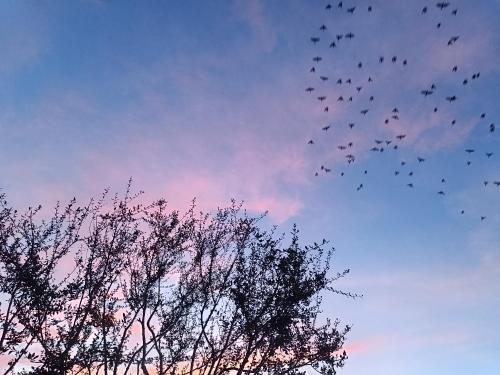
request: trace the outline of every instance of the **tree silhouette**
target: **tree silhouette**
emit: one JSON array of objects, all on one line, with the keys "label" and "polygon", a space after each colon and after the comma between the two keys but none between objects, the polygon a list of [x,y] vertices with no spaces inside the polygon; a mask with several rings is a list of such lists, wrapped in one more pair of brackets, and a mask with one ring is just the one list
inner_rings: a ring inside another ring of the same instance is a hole
[{"label": "tree silhouette", "polygon": [[50,219],[40,219],[40,207],[19,215],[0,195],[0,368],[4,374],[189,374],[215,375],[222,374],[300,374],[311,368],[322,374],[334,374],[347,358],[342,346],[350,327],[327,319],[320,325],[321,294],[327,291],[353,296],[333,288],[333,282],[347,274],[349,270],[330,276],[331,250],[325,249],[327,241],[305,247],[299,244],[299,232],[295,226],[286,245],[286,236],[276,234],[276,228],[263,230],[262,217],[251,217],[235,202],[213,214],[196,213],[194,204],[184,215],[169,209],[164,199],[147,206],[136,204],[138,196],[130,194],[130,184],[124,198],[108,198],[107,191],[100,199],[80,208],[73,199],[66,207],[57,206]]}]

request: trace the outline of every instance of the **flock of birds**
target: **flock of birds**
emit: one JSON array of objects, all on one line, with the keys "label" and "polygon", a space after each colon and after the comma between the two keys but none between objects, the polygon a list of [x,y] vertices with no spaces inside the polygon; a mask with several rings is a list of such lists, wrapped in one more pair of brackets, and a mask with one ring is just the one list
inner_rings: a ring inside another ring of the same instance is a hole
[{"label": "flock of birds", "polygon": [[[363,104],[353,111],[351,106],[347,112],[350,119],[345,126],[334,122],[324,123],[318,128],[316,137],[307,140],[308,147],[314,147],[336,128],[343,127],[345,136],[341,139],[342,143],[334,145],[349,167],[360,164],[356,162],[358,154],[397,152],[403,148],[407,139],[407,132],[403,129],[400,133],[388,132],[394,135],[389,138],[374,139],[372,144],[367,147],[366,136],[359,142],[359,134],[355,137],[353,129],[358,129],[359,121],[377,121],[369,115],[380,108],[375,106],[377,102],[373,83],[378,79],[378,71],[384,67],[399,67],[405,70],[410,63],[409,58],[396,55],[385,56],[381,55],[372,57],[371,62],[355,61],[351,64],[356,73],[351,76],[333,77],[327,73],[325,59],[338,57],[344,44],[353,42],[358,36],[352,31],[338,33],[330,29],[338,25],[319,24],[315,33],[309,39],[315,54],[312,58],[312,66],[308,67],[310,85],[305,88],[305,94],[320,102],[319,110],[324,113],[338,112],[339,108],[344,110],[347,103]],[[423,97],[429,104],[429,112],[436,114],[439,110],[439,100],[455,105],[460,95],[459,88],[470,85],[479,79],[482,73],[475,71],[469,75],[455,80],[454,93],[446,95],[441,93],[437,83],[431,83],[416,91],[414,95]],[[451,18],[457,16],[459,10],[446,1],[441,1],[415,10],[416,16],[424,18],[434,11],[440,21],[435,25],[435,29],[442,31],[445,20],[453,22]],[[402,185],[409,189],[417,188],[417,184],[413,178],[419,165],[425,165],[430,157],[417,156],[414,161],[399,160],[392,173],[394,177],[407,175]],[[325,5],[325,18],[334,13],[340,17],[351,17],[363,11],[367,17],[376,11],[372,5],[359,6],[345,1]],[[404,110],[396,105],[388,108],[381,125],[389,127],[401,120]],[[481,150],[471,147],[464,150],[465,166],[471,166],[471,157],[482,153],[484,160],[495,158],[495,152],[491,150]],[[484,136],[492,136],[496,129],[495,123],[488,121],[487,113],[477,113],[477,120],[483,127],[485,122]],[[450,34],[443,39],[443,48],[460,48],[460,35]],[[368,170],[361,168],[362,179],[355,184],[356,192],[364,189],[369,175]],[[442,196],[446,195],[447,179],[441,175],[436,194]],[[316,177],[331,173],[334,168],[326,167],[326,162],[313,172]],[[500,174],[498,180],[482,181],[483,186],[492,186],[500,189]],[[460,69],[458,65],[450,65],[448,71],[456,76]],[[457,119],[451,119],[450,126],[457,124]],[[333,99],[329,93],[327,87],[335,93]],[[339,177],[344,177],[346,172],[341,169]],[[482,221],[486,219],[485,213],[478,218]],[[465,209],[458,209],[459,214],[464,215]],[[363,143],[361,150],[356,143]],[[396,126],[401,130],[405,126]],[[372,69],[377,64],[379,69]],[[343,55],[344,59],[352,57]]]}]

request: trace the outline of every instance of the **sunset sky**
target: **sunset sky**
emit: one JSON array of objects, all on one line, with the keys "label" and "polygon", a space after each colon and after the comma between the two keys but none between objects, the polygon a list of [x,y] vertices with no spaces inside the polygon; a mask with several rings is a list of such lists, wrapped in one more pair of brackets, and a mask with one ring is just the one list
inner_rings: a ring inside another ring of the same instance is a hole
[{"label": "sunset sky", "polygon": [[[122,193],[130,176],[136,190],[145,190],[144,199],[166,198],[173,208],[186,208],[195,196],[201,209],[209,210],[228,204],[231,198],[244,201],[244,208],[255,214],[269,210],[268,221],[286,233],[297,222],[304,242],[328,238],[335,247],[334,269],[350,268],[350,275],[337,286],[364,295],[355,301],[328,295],[324,301],[324,314],[354,325],[346,346],[350,356],[341,375],[500,374],[500,189],[492,182],[500,180],[500,23],[500,0],[454,1],[442,12],[432,2],[416,0],[345,1],[342,9],[325,10],[327,0],[268,0],[79,1],[4,1],[0,3],[0,187],[11,203],[21,209],[41,202],[46,208],[75,197],[83,204],[107,187]],[[336,102],[338,95],[349,96],[347,85],[336,85],[335,80],[350,78],[364,87],[351,104]],[[356,161],[349,166],[338,146],[353,140]],[[369,151],[376,139],[394,141],[384,153]],[[336,48],[327,48],[337,33],[355,33],[352,41],[341,40]],[[394,107],[398,107],[400,120],[383,123]],[[419,93],[435,82],[437,91],[426,99]],[[406,134],[397,151],[391,149],[397,134]],[[327,95],[328,113],[315,97]],[[454,46],[447,46],[450,36],[461,36]],[[449,94],[459,97],[453,104],[444,99]],[[345,13],[348,6],[357,6],[353,15]],[[317,89],[311,94],[304,92],[309,85]],[[330,78],[324,83],[318,77],[322,73]],[[491,123],[498,125],[495,132],[488,131]],[[316,46],[310,37],[322,37]],[[311,58],[323,57],[317,65]],[[308,72],[314,64],[319,72]],[[480,79],[470,79],[478,71]],[[398,63],[389,61],[396,54]],[[327,133],[320,128],[331,125]],[[473,148],[471,156],[463,150]]]}]

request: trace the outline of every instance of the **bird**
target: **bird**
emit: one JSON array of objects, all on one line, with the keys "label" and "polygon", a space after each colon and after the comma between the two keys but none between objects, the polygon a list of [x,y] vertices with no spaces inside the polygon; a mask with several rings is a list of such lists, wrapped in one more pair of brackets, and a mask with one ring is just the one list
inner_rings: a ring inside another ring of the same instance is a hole
[{"label": "bird", "polygon": [[312,145],[313,143],[314,145],[314,141],[312,139],[308,141],[308,144]]},{"label": "bird", "polygon": [[464,151],[470,154],[476,151],[473,149],[467,149]]},{"label": "bird", "polygon": [[320,79],[323,81],[327,81],[328,79],[328,77],[324,76],[320,76]]},{"label": "bird", "polygon": [[382,56],[380,57],[379,58],[379,62],[382,63],[383,63],[384,59],[384,57]]},{"label": "bird", "polygon": [[408,183],[407,186],[411,188],[415,187],[414,186],[414,184],[412,183]]},{"label": "bird", "polygon": [[310,69],[311,74],[312,72],[313,74],[316,70],[314,66]]},{"label": "bird", "polygon": [[367,114],[369,110],[367,109],[363,109],[365,110],[360,111],[361,114],[366,115]]},{"label": "bird", "polygon": [[324,131],[328,131],[330,127],[330,125],[326,125],[328,126],[325,126],[321,129]]},{"label": "bird", "polygon": [[486,218],[486,216],[481,216],[481,221],[484,221]]},{"label": "bird", "polygon": [[318,62],[319,62],[323,59],[319,56],[317,56],[313,58],[313,61]]},{"label": "bird", "polygon": [[327,29],[326,25],[322,24],[324,25],[321,25],[319,29],[322,31],[326,31]]},{"label": "bird", "polygon": [[419,157],[417,158],[418,162],[420,162],[421,163],[425,161],[425,159],[421,157]]},{"label": "bird", "polygon": [[319,37],[311,37],[310,39],[312,43],[316,44],[317,43],[321,40],[320,39]]},{"label": "bird", "polygon": [[351,32],[348,32],[350,33],[345,34],[345,38],[350,39],[354,38],[355,35]]},{"label": "bird", "polygon": [[427,7],[424,7],[422,10],[422,14],[423,14],[427,13],[427,9],[428,11]]},{"label": "bird", "polygon": [[497,185],[495,186],[500,187],[500,181],[494,181],[494,183],[493,181],[494,185]]},{"label": "bird", "polygon": [[480,116],[481,119],[484,119],[486,115],[485,113],[482,113]]},{"label": "bird", "polygon": [[492,134],[495,130],[495,126],[492,122],[489,127],[489,130]]},{"label": "bird", "polygon": [[452,69],[452,72],[457,72],[458,68],[458,66],[454,66]]},{"label": "bird", "polygon": [[325,100],[326,100],[327,97],[325,96],[319,96],[317,99],[321,102]]},{"label": "bird", "polygon": [[454,94],[453,96],[447,96],[446,99],[447,101],[452,102],[457,100],[457,98]]},{"label": "bird", "polygon": [[405,138],[406,136],[406,134],[400,134],[395,137],[400,140],[401,140]]},{"label": "bird", "polygon": [[353,14],[356,8],[357,7],[350,7],[352,8],[348,8],[347,11],[349,13]]},{"label": "bird", "polygon": [[438,194],[441,195],[445,195],[444,191],[438,191]]},{"label": "bird", "polygon": [[333,41],[332,41],[329,46],[331,48],[335,48],[336,47],[336,43]]},{"label": "bird", "polygon": [[305,91],[309,93],[313,93],[311,92],[315,90],[313,87],[307,87]]},{"label": "bird", "polygon": [[330,10],[332,7],[332,5],[331,4],[327,4],[325,8],[326,10]]},{"label": "bird", "polygon": [[458,9],[454,9],[451,13],[453,15],[457,15]]},{"label": "bird", "polygon": [[459,36],[453,36],[449,39],[448,44],[448,46],[450,46],[457,42],[459,38]]},{"label": "bird", "polygon": [[434,93],[433,92],[432,90],[422,90],[421,93],[423,95],[426,97]]},{"label": "bird", "polygon": [[451,4],[448,2],[439,2],[435,5],[442,10],[449,6]]},{"label": "bird", "polygon": [[485,155],[488,157],[486,158],[491,158],[489,157],[493,156],[493,152],[487,152]]},{"label": "bird", "polygon": [[361,184],[357,187],[357,191],[361,190],[363,188],[363,184]]}]

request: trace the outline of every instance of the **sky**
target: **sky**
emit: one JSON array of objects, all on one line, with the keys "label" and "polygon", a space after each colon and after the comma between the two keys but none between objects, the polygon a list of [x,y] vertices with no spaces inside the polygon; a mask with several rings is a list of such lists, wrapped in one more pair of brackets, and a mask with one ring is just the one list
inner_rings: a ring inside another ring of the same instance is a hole
[{"label": "sky", "polygon": [[[148,200],[164,196],[173,208],[186,208],[195,196],[200,209],[210,210],[228,204],[231,198],[244,201],[244,207],[254,214],[268,211],[268,221],[286,232],[297,222],[304,242],[328,238],[336,248],[334,268],[352,270],[337,286],[364,295],[353,301],[337,296],[324,297],[324,314],[354,325],[347,344],[349,359],[339,374],[470,374],[497,375],[500,371],[500,189],[492,183],[500,180],[500,130],[490,133],[489,124],[500,124],[500,109],[497,100],[500,88],[500,1],[454,1],[442,12],[430,1],[371,0],[345,1],[342,10],[332,1],[332,10],[325,10],[328,1],[214,0],[130,1],[90,0],[86,1],[5,1],[0,3],[0,186],[14,206],[21,208],[40,203],[47,207],[74,197],[84,203],[107,188],[123,192],[130,177]],[[356,161],[349,165],[338,147],[352,141]],[[336,34],[355,33],[353,40],[340,39],[336,48],[327,47]],[[371,152],[375,139],[391,141],[384,152]],[[434,82],[438,88],[428,97],[419,94]],[[396,106],[400,119],[384,123]],[[455,45],[446,45],[451,36],[460,36]],[[321,37],[317,44],[311,43],[310,37]],[[456,94],[456,103],[444,100]],[[464,151],[470,147],[476,151],[468,156]],[[401,133],[407,136],[399,142],[395,137]],[[352,16],[345,9],[357,6]],[[344,82],[352,77],[352,88]],[[323,83],[319,75],[330,77]]]}]

